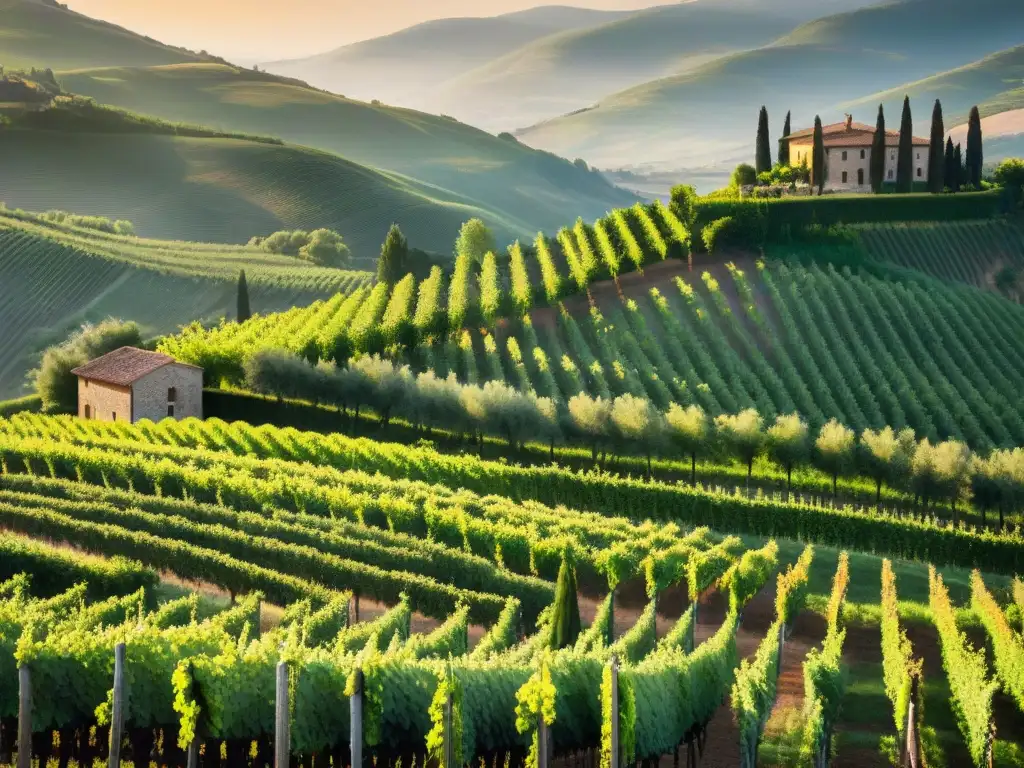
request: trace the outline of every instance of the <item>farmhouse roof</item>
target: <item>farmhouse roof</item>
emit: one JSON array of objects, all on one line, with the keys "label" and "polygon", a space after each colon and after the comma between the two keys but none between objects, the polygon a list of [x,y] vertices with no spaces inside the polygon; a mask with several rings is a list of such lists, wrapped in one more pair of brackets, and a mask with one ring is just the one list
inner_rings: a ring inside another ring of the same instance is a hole
[{"label": "farmhouse roof", "polygon": [[[164,354],[126,346],[115,350],[73,370],[72,373],[81,378],[114,385],[128,387],[140,379],[158,369],[177,362],[174,358]],[[189,365],[190,369],[198,367]]]},{"label": "farmhouse roof", "polygon": [[[853,121],[849,115],[845,121],[822,126],[823,143],[824,147],[871,147],[876,127]],[[792,144],[802,145],[813,143],[814,128],[809,128],[794,132],[785,137],[780,138],[780,142],[786,141]],[[900,132],[891,130],[885,132],[885,143],[887,147],[896,147],[899,143]],[[912,140],[913,146],[930,146],[930,140],[914,136]]]}]

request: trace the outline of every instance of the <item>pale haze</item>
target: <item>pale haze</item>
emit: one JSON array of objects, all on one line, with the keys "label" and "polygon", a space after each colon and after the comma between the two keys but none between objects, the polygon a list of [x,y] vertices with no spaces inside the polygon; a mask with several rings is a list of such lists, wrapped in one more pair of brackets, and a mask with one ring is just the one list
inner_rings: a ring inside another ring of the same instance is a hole
[{"label": "pale haze", "polygon": [[[457,16],[490,16],[527,9],[542,4],[528,0],[492,0],[486,3],[469,0],[375,0],[340,0],[333,2],[318,0],[291,0],[286,3],[251,3],[236,0],[68,0],[69,7],[84,14],[118,24],[170,44],[206,50],[229,58],[259,60],[308,55],[349,43],[386,34],[427,20]],[[585,3],[549,3],[609,10],[640,9],[655,4],[658,0],[591,0]]]}]

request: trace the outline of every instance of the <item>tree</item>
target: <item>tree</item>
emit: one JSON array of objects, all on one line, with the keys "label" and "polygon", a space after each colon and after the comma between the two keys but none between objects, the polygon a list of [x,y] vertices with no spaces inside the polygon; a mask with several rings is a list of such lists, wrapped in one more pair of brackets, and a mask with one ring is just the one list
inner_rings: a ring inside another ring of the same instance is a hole
[{"label": "tree", "polygon": [[457,255],[467,255],[471,262],[479,264],[488,252],[497,251],[497,245],[493,234],[481,219],[475,217],[464,224],[456,241],[455,250]]},{"label": "tree", "polygon": [[1005,189],[1017,205],[1024,201],[1024,160],[1017,158],[1009,158],[1002,161],[995,169],[993,175],[994,180]]},{"label": "tree", "polygon": [[960,191],[967,182],[967,177],[964,166],[962,153],[961,144],[957,143],[954,150],[954,160],[956,184],[955,191]]},{"label": "tree", "polygon": [[760,111],[757,131],[755,159],[756,172],[759,174],[770,171],[772,166],[772,161],[770,145],[768,114],[766,107],[762,106]]},{"label": "tree", "polygon": [[944,142],[945,133],[942,109],[940,100],[936,99],[933,109],[929,150],[928,179],[928,190],[933,193],[941,193],[944,188],[945,165]]},{"label": "tree", "polygon": [[709,436],[709,422],[706,412],[698,405],[691,405],[685,408],[677,403],[673,403],[665,415],[665,419],[669,437],[683,455],[691,457],[691,485],[695,485],[696,456],[708,450]]},{"label": "tree", "polygon": [[913,189],[914,167],[913,138],[913,124],[910,105],[909,96],[906,96],[904,101],[901,122],[897,160],[897,168],[896,191],[900,193],[910,193]]},{"label": "tree", "polygon": [[778,158],[778,163],[783,166],[789,166],[790,162],[790,151],[789,142],[785,140],[791,134],[791,113],[787,112],[782,133],[782,140],[780,143]]},{"label": "tree", "polygon": [[861,436],[857,458],[860,469],[876,481],[876,506],[880,507],[882,487],[886,484],[892,485],[897,481],[907,475],[916,445],[916,440],[912,429],[906,428],[897,433],[889,426],[879,431],[865,430]]},{"label": "tree", "polygon": [[383,244],[377,267],[377,278],[379,282],[391,285],[397,282],[408,273],[409,246],[407,241],[397,224],[392,224]]},{"label": "tree", "polygon": [[597,462],[600,442],[608,437],[612,403],[600,397],[592,398],[588,395],[581,392],[570,399],[568,403],[569,414],[572,425],[580,432],[588,437],[591,441],[593,462]]},{"label": "tree", "polygon": [[237,312],[236,316],[237,322],[241,323],[247,321],[251,316],[251,311],[245,272],[243,268],[239,274],[237,289]]},{"label": "tree", "polygon": [[734,170],[731,176],[731,184],[736,187],[749,186],[756,184],[757,180],[757,172],[755,168],[749,164],[745,163],[740,163]]},{"label": "tree", "polygon": [[954,527],[958,522],[957,502],[970,500],[972,453],[966,444],[953,440],[942,442],[935,447],[934,460],[934,470],[939,492],[951,502]]},{"label": "tree", "polygon": [[825,181],[825,153],[823,139],[823,131],[820,116],[816,116],[814,124],[813,135],[812,162],[812,186],[818,187],[818,195],[822,194]]},{"label": "tree", "polygon": [[139,327],[134,323],[116,319],[108,319],[96,325],[85,324],[61,344],[50,347],[44,351],[39,368],[29,374],[46,410],[76,413],[78,404],[78,382],[73,370],[96,358],[125,346],[140,346],[142,342]]},{"label": "tree", "polygon": [[747,489],[749,493],[753,462],[764,450],[766,438],[763,428],[763,420],[756,410],[751,408],[734,415],[726,414],[719,415],[715,420],[716,433],[723,447],[728,453],[741,461],[747,468]]},{"label": "tree", "polygon": [[833,499],[837,497],[837,480],[839,475],[848,472],[853,460],[855,435],[853,431],[841,424],[834,418],[827,423],[823,425],[815,442],[816,456],[816,463],[821,469],[829,473],[832,479]]},{"label": "tree", "polygon": [[886,131],[883,104],[879,104],[876,127],[872,142],[869,173],[871,188],[876,194],[881,191],[885,178]]},{"label": "tree", "polygon": [[558,650],[575,645],[581,631],[581,621],[579,609],[575,569],[570,562],[567,554],[563,558],[557,578],[554,600],[551,617],[551,650]]},{"label": "tree", "polygon": [[646,453],[648,472],[648,478],[652,477],[651,462],[651,453],[660,441],[665,429],[661,415],[649,400],[629,394],[625,394],[618,397],[613,401],[610,416],[611,422],[618,436],[624,443],[641,445]]},{"label": "tree", "polygon": [[968,124],[966,154],[966,182],[976,189],[980,189],[981,185],[983,165],[983,144],[981,120],[978,107],[973,106],[969,116]]},{"label": "tree", "polygon": [[786,497],[788,502],[791,486],[791,476],[793,467],[806,460],[809,452],[808,425],[798,414],[778,415],[775,422],[767,431],[767,449],[769,457],[787,472],[787,488]]},{"label": "tree", "polygon": [[953,192],[958,191],[958,175],[955,163],[955,150],[951,138],[947,138],[945,147],[944,168],[944,184],[945,188]]},{"label": "tree", "polygon": [[298,254],[299,258],[321,266],[339,268],[346,266],[351,258],[350,250],[344,243],[341,235],[329,229],[321,228],[309,233],[308,242],[300,248]]}]

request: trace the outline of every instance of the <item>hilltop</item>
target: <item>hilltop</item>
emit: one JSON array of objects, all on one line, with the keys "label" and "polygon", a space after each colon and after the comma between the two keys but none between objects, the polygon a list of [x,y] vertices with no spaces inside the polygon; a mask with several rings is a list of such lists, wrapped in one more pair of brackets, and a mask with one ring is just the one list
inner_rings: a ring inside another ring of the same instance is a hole
[{"label": "hilltop", "polygon": [[435,91],[445,82],[536,40],[560,32],[590,27],[626,16],[628,12],[603,11],[565,6],[540,6],[524,11],[483,18],[447,18],[421,23],[388,35],[351,44],[303,58],[268,62],[264,67],[276,73],[302,78],[318,86],[359,99],[378,99],[407,106],[427,107],[430,100],[427,94]]},{"label": "hilltop", "polygon": [[[714,61],[691,72],[654,81],[607,97],[589,109],[541,123],[516,133],[527,143],[563,153],[582,154],[602,167],[654,164],[677,168],[703,167],[716,160],[722,170],[749,156],[758,105],[766,104],[773,119],[772,134],[778,135],[785,111],[793,111],[794,127],[809,125],[817,113],[826,121],[841,118],[843,105],[866,94],[881,91],[907,81],[965,65],[989,54],[1020,44],[1018,31],[1024,23],[1024,5],[1006,0],[979,0],[965,16],[962,5],[951,0],[904,0],[811,21],[768,46]],[[872,111],[859,119],[874,119]]]},{"label": "hilltop", "polygon": [[118,66],[147,66],[211,60],[213,57],[170,46],[112,24],[94,19],[47,0],[0,0],[0,17],[3,21],[3,31],[0,35],[0,63],[7,68],[69,68],[111,65]]},{"label": "hilltop", "polygon": [[522,145],[509,136],[498,137],[446,117],[347,99],[282,77],[224,65],[191,64],[148,68],[108,68],[57,73],[65,88],[106,103],[171,120],[181,120],[231,131],[242,131],[280,137],[286,141],[335,153],[357,163],[408,176],[439,189],[438,195],[470,203],[490,213],[484,218],[498,226],[534,231],[557,226],[560,221],[580,215],[596,216],[617,205],[631,202],[634,197],[585,167]]},{"label": "hilltop", "polygon": [[341,233],[357,258],[374,259],[391,223],[398,222],[417,247],[447,251],[465,219],[481,215],[506,239],[530,230],[524,222],[510,221],[459,196],[400,175],[375,170],[325,152],[282,144],[280,140],[219,133],[204,127],[173,124],[103,107],[69,96],[59,96],[49,109],[8,114],[8,125],[0,129],[0,171],[7,204],[32,209],[54,208],[132,220],[140,233],[151,237],[237,243],[281,229],[329,227]]}]

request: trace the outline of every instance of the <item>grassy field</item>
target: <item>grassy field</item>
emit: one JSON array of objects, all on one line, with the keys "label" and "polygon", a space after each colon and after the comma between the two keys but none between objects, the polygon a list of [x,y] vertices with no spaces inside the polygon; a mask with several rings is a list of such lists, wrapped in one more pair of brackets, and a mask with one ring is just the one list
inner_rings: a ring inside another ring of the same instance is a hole
[{"label": "grassy field", "polygon": [[201,64],[137,69],[125,68],[60,72],[64,89],[96,98],[102,102],[167,119],[280,137],[288,142],[332,152],[358,163],[411,177],[431,186],[433,196],[480,207],[491,225],[532,232],[553,227],[578,215],[595,217],[616,206],[631,203],[633,196],[567,161],[490,134],[448,118],[344,98],[279,77],[226,66]]},{"label": "grassy field", "polygon": [[168,333],[195,320],[211,322],[234,313],[238,270],[247,269],[253,311],[273,311],[304,304],[340,290],[349,290],[367,281],[369,274],[313,267],[293,259],[246,248],[182,242],[170,242],[121,237],[83,229],[20,220],[10,212],[0,211],[0,320],[9,331],[0,342],[0,397],[20,395],[26,373],[34,364],[39,350],[62,339],[79,324],[112,316],[138,321],[146,336]]},{"label": "grassy field", "polygon": [[238,243],[282,229],[330,227],[341,233],[356,258],[375,259],[391,223],[398,222],[414,246],[448,253],[462,223],[475,215],[485,218],[503,239],[530,231],[524,222],[509,221],[452,193],[399,175],[374,170],[328,153],[291,146],[278,146],[248,141],[131,134],[9,130],[0,132],[0,170],[5,180],[3,190],[7,205],[32,210],[60,209],[131,220],[140,234],[156,238]]}]

